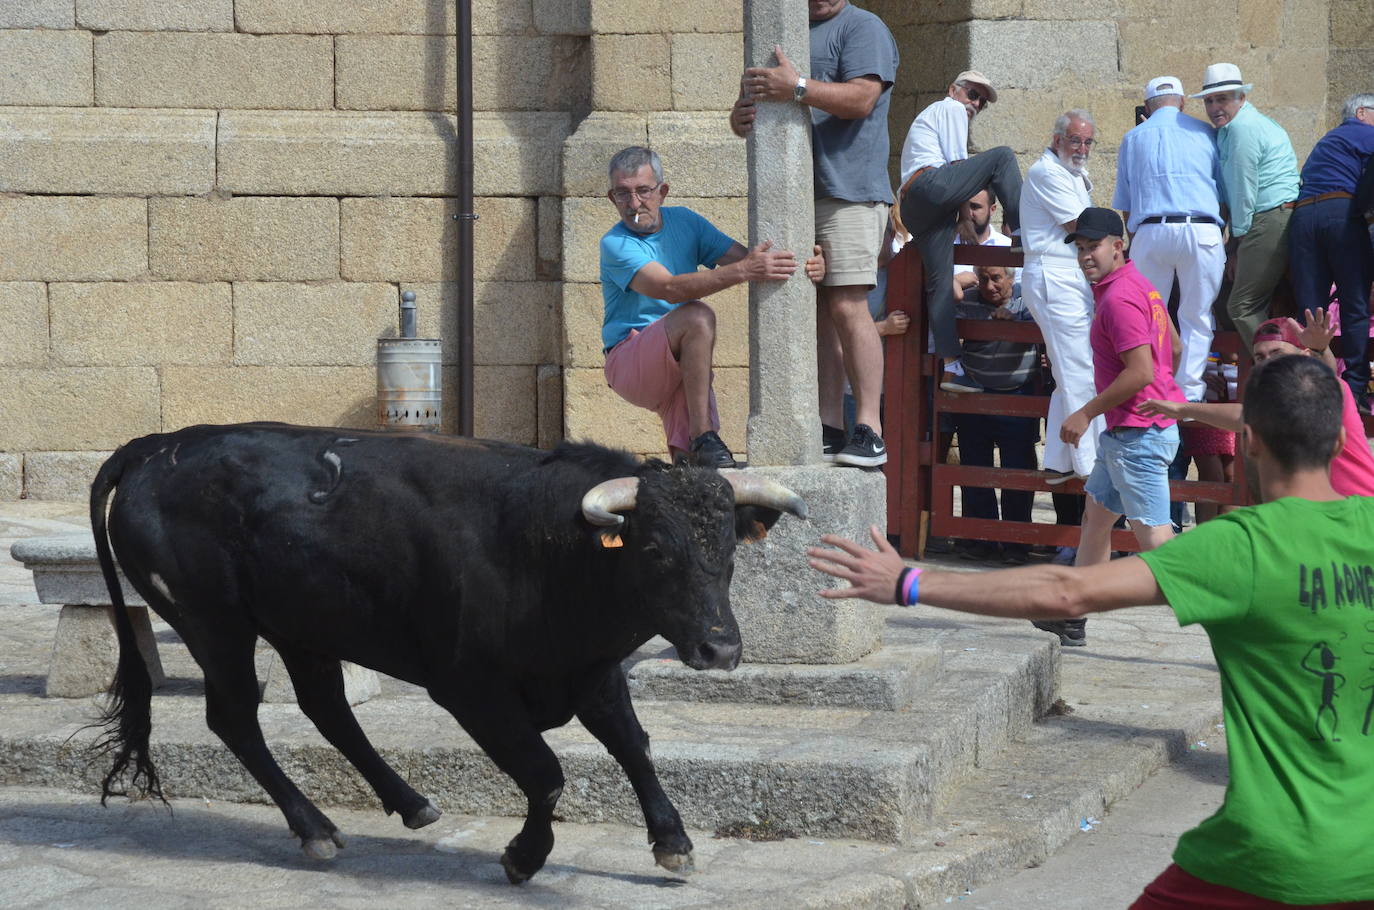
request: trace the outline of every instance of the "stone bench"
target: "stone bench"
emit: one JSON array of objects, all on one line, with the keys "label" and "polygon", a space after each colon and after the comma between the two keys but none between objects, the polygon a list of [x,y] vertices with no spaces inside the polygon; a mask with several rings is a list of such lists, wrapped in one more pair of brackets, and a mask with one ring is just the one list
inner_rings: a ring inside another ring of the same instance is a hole
[{"label": "stone bench", "polygon": [[[112,681],[118,658],[118,644],[113,623],[113,607],[96,555],[94,537],[90,533],[28,538],[14,542],[10,555],[32,572],[35,588],[41,603],[61,605],[44,693],[51,697],[87,697],[105,692]],[[120,572],[121,587],[137,641],[155,688],[164,685],[165,678],[146,603]],[[345,692],[350,704],[358,704],[380,693],[380,681],[374,671],[344,661]],[[295,694],[281,660],[274,653],[262,691],[264,702],[295,702]]]}]

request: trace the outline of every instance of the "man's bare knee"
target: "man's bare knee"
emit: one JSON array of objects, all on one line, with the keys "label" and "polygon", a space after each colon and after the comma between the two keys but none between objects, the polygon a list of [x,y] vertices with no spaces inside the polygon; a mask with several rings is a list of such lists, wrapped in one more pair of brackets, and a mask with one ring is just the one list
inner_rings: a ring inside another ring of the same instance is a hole
[{"label": "man's bare knee", "polygon": [[703,331],[714,333],[716,322],[716,315],[712,307],[700,300],[689,300],[679,305],[664,317],[668,328],[683,333],[693,333]]},{"label": "man's bare knee", "polygon": [[716,330],[716,314],[709,305],[699,300],[693,300],[682,303],[663,317],[673,356],[680,356],[684,344],[701,341],[714,345]]}]

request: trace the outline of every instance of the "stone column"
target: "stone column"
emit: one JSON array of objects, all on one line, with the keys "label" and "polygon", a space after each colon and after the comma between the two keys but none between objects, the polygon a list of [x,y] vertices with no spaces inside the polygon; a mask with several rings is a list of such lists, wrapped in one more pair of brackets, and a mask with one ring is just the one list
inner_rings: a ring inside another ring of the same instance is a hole
[{"label": "stone column", "polygon": [[[787,282],[754,282],[749,287],[750,331],[750,412],[747,441],[749,463],[757,465],[800,465],[820,462],[820,430],[815,344],[815,289],[800,268]],[[748,145],[750,246],[770,239],[776,248],[794,250],[800,262],[809,256],[814,242],[814,213],[809,107],[794,103],[761,102],[757,106],[757,117]],[[745,66],[775,66],[774,47],[779,44],[803,75],[809,72],[809,32],[806,0],[751,0],[745,3]]]},{"label": "stone column", "polygon": [[[816,291],[800,269],[789,281],[750,283],[750,415],[748,427],[748,471],[767,474],[800,494],[808,504],[811,519],[804,523],[785,515],[764,542],[739,546],[731,598],[744,642],[743,660],[756,663],[843,663],[853,661],[880,646],[883,608],[855,600],[827,601],[815,593],[834,581],[807,566],[804,550],[824,533],[836,533],[866,542],[869,523],[885,526],[885,480],[881,472],[831,466],[821,461],[815,338]],[[805,259],[814,245],[814,211],[809,107],[790,102],[761,102],[748,147],[750,244],[769,240]],[[809,20],[806,0],[745,0],[745,65],[776,65],[773,49],[778,44],[803,76],[809,73]]]}]

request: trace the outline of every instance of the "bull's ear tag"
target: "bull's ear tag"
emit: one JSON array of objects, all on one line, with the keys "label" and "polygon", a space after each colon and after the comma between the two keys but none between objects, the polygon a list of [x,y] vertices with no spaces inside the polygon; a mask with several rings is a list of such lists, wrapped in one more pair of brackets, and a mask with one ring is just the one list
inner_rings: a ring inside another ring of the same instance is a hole
[{"label": "bull's ear tag", "polygon": [[749,529],[744,538],[746,542],[752,543],[760,541],[767,537],[768,531],[767,527],[760,521],[756,520],[752,520],[749,524]]},{"label": "bull's ear tag", "polygon": [[599,535],[599,539],[602,547],[609,549],[623,547],[623,541],[619,534],[612,532]]}]

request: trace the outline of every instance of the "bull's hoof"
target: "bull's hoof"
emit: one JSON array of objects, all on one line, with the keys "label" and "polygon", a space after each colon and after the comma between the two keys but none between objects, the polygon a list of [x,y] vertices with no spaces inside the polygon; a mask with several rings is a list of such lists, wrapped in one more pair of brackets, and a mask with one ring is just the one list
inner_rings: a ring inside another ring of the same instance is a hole
[{"label": "bull's hoof", "polygon": [[522,884],[528,880],[532,876],[533,872],[525,872],[518,868],[508,848],[502,855],[500,859],[501,864],[510,883],[516,885]]},{"label": "bull's hoof", "polygon": [[302,849],[309,858],[319,861],[329,861],[334,859],[337,854],[336,846],[343,846],[341,838],[336,835],[331,838],[319,837],[306,840],[302,843]]},{"label": "bull's hoof", "polygon": [[418,829],[433,823],[441,817],[441,812],[431,801],[426,801],[425,805],[402,819],[407,828]]},{"label": "bull's hoof", "polygon": [[656,846],[653,851],[656,864],[671,872],[682,874],[687,874],[694,871],[694,859],[691,851],[683,852],[673,852]]}]

